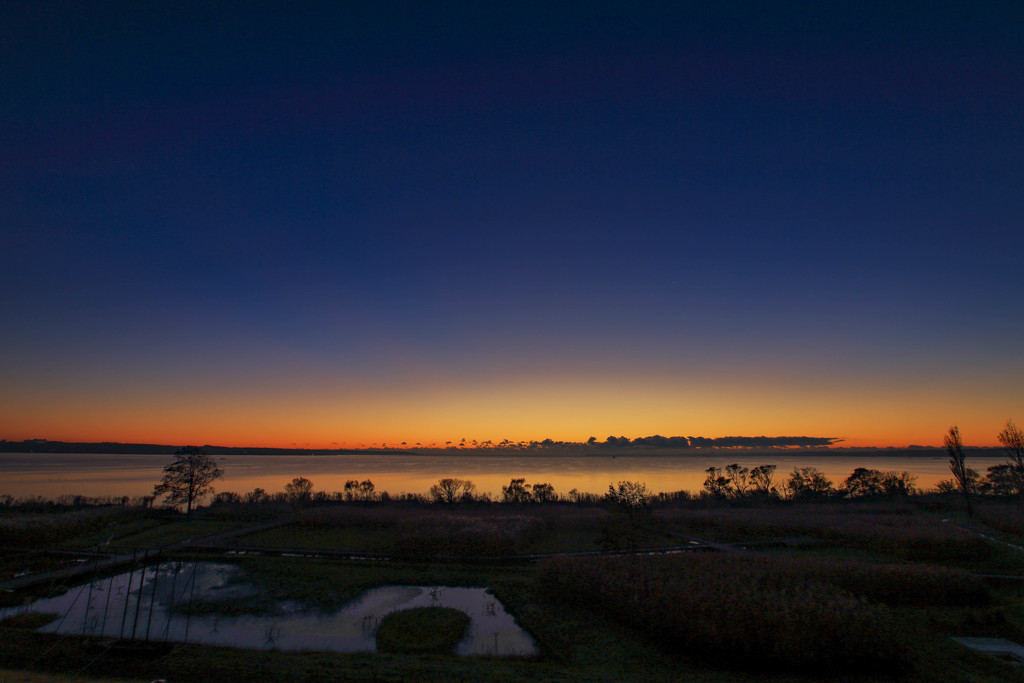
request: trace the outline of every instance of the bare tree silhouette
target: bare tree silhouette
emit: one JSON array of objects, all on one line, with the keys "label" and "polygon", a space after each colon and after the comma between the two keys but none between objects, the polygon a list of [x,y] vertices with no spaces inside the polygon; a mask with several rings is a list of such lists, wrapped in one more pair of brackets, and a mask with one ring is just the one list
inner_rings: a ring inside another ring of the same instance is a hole
[{"label": "bare tree silhouette", "polygon": [[529,491],[530,485],[525,485],[525,478],[512,478],[508,486],[502,486],[502,501],[506,503],[523,503],[531,500],[531,492]]},{"label": "bare tree silhouette", "polygon": [[308,479],[304,477],[297,477],[285,485],[285,491],[290,502],[297,503],[306,502],[311,499],[313,483]]},{"label": "bare tree silhouette", "polygon": [[472,495],[476,488],[473,482],[456,478],[443,478],[431,487],[429,492],[431,497],[435,502],[448,504],[452,504],[473,499]]},{"label": "bare tree silhouette", "polygon": [[767,496],[778,494],[772,485],[773,476],[777,466],[775,465],[759,465],[750,470],[750,480],[756,493]]},{"label": "bare tree silhouette", "polygon": [[784,484],[785,489],[791,499],[814,499],[821,498],[831,495],[835,492],[832,483],[823,472],[812,466],[795,467]]},{"label": "bare tree silhouette", "polygon": [[971,481],[970,473],[965,463],[965,456],[958,427],[954,424],[943,439],[949,458],[949,467],[957,486],[961,491],[965,500],[969,517],[974,517],[969,492]]},{"label": "bare tree silhouette", "polygon": [[998,435],[998,439],[1005,449],[1010,460],[1009,464],[1024,472],[1024,430],[1021,430],[1010,418],[1007,422],[1004,428]]},{"label": "bare tree silhouette", "polygon": [[154,496],[167,495],[168,502],[175,506],[185,503],[186,507],[186,514],[190,515],[197,500],[202,496],[213,491],[212,482],[223,476],[223,471],[217,464],[213,458],[200,448],[193,446],[187,446],[177,451],[175,461],[164,467],[162,481],[154,487]]},{"label": "bare tree silhouette", "polygon": [[548,483],[537,483],[532,486],[533,490],[532,495],[534,502],[543,503],[556,501],[558,497],[552,484]]}]

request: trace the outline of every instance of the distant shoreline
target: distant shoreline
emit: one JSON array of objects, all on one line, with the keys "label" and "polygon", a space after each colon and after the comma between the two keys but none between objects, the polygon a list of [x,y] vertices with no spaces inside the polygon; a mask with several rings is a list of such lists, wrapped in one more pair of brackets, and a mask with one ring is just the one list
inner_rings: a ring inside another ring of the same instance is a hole
[{"label": "distant shoreline", "polygon": [[[600,443],[591,445],[582,443],[546,446],[467,448],[458,447],[436,448],[413,447],[409,448],[332,449],[202,446],[203,450],[212,455],[328,456],[351,455],[398,455],[415,456],[452,455],[483,456],[542,456],[546,457],[573,456],[612,457],[624,456],[719,457],[727,456],[743,457],[772,454],[812,454],[816,457],[863,455],[877,455],[911,457],[946,457],[944,448],[915,446],[902,448],[894,447],[735,447],[699,446],[695,447],[611,446]],[[0,453],[43,454],[172,455],[182,447],[173,445],[106,442],[66,442],[37,439],[24,441],[0,441]],[[1004,451],[999,447],[967,447],[969,453],[992,455]]]}]

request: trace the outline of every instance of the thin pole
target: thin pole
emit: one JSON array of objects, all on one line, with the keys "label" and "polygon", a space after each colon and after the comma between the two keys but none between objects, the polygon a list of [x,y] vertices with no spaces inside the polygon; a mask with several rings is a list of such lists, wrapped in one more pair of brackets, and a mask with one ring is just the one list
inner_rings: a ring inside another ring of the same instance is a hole
[{"label": "thin pole", "polygon": [[153,589],[151,593],[151,599],[147,624],[145,640],[149,642],[150,631],[153,614],[153,610],[157,589],[160,565],[159,558],[157,560],[154,571]]},{"label": "thin pole", "polygon": [[132,562],[130,566],[129,581],[125,594],[124,607],[122,618],[122,623],[119,632],[119,639],[124,637],[124,632],[128,608],[128,603],[131,591],[131,588],[134,576],[135,565],[135,561],[137,550],[133,549],[132,558]]},{"label": "thin pole", "polygon": [[110,595],[112,591],[112,587],[113,575],[108,578],[108,586],[106,598],[105,602],[104,613],[102,622],[100,630],[100,636],[104,635],[105,631],[105,626],[107,619],[108,610],[109,610]]},{"label": "thin pole", "polygon": [[186,618],[186,627],[184,637],[184,642],[187,643],[188,639],[190,624],[192,603],[194,592],[197,568],[197,564],[193,559],[193,571],[191,579],[191,585]]},{"label": "thin pole", "polygon": [[164,642],[167,642],[169,638],[169,630],[175,602],[175,594],[177,578],[181,570],[181,561],[178,560],[173,576],[169,602],[168,606],[166,628],[165,626]]},{"label": "thin pole", "polygon": [[91,605],[91,601],[93,590],[94,581],[90,581],[89,586],[88,594],[84,612],[82,628],[82,635],[84,635],[86,631],[88,615],[89,610]]},{"label": "thin pole", "polygon": [[146,567],[145,562],[148,555],[148,549],[145,549],[142,560],[141,577],[137,595],[136,608],[133,621],[133,626],[131,640],[135,640],[138,622],[139,614],[141,607],[142,591],[145,579],[146,571]]}]

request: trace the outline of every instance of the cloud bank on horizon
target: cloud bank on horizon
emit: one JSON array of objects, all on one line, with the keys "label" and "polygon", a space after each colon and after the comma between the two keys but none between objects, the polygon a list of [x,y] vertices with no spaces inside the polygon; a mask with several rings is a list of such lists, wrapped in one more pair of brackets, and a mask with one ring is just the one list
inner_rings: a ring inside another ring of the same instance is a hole
[{"label": "cloud bank on horizon", "polygon": [[411,3],[208,6],[204,3],[9,3],[0,8],[0,90],[6,94],[0,117],[0,316],[0,437],[319,446],[461,438],[577,440],[592,433],[842,434],[848,445],[936,444],[954,422],[970,444],[992,445],[1006,418],[1024,416],[1021,255],[1024,250],[1024,7],[926,7],[805,2],[623,5],[601,2],[465,7]]}]

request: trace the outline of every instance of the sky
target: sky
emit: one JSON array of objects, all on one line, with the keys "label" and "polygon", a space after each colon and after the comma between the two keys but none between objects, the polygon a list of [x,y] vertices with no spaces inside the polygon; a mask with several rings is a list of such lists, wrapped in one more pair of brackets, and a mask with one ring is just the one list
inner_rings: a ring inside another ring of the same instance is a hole
[{"label": "sky", "polygon": [[938,445],[954,423],[968,445],[993,445],[1006,419],[1024,420],[1024,6],[1007,2],[466,3],[430,2],[64,2],[7,0],[0,13],[0,438],[315,447],[481,440],[586,440],[589,436],[832,436],[845,446]]}]

